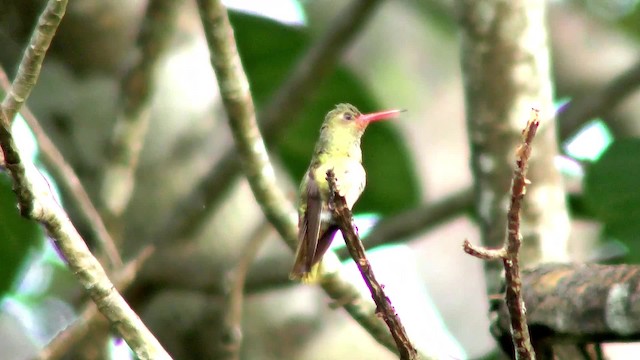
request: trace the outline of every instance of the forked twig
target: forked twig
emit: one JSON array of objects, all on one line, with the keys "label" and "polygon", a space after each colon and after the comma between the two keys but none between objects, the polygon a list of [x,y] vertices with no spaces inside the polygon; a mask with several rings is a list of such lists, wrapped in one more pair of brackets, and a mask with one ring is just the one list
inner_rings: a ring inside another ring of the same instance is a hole
[{"label": "forked twig", "polygon": [[521,290],[522,286],[519,264],[519,251],[522,241],[522,237],[520,233],[520,211],[524,195],[529,182],[526,178],[527,164],[531,151],[531,145],[539,125],[539,110],[532,108],[530,117],[525,128],[522,133],[522,142],[516,150],[516,167],[514,171],[511,192],[511,200],[508,215],[507,236],[506,243],[499,249],[489,249],[472,245],[468,240],[464,241],[463,247],[465,252],[471,255],[487,260],[502,259],[505,272],[506,290],[505,299],[510,315],[513,342],[517,359],[535,359],[535,354],[532,345],[526,319],[526,312]]}]

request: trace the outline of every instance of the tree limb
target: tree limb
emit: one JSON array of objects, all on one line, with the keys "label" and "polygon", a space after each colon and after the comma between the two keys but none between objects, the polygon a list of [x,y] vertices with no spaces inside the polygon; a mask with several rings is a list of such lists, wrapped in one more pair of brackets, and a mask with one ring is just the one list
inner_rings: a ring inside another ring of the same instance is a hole
[{"label": "tree limb", "polygon": [[[44,360],[49,360],[60,359],[67,353],[70,348],[85,336],[87,332],[104,318],[98,316],[99,312],[95,302],[89,302],[80,313],[77,319],[66,328],[60,331],[40,352],[37,359]],[[124,291],[132,282],[135,278],[140,268],[153,252],[153,247],[147,246],[133,259],[116,272],[114,276],[114,284],[120,291]]]},{"label": "tree limb", "polygon": [[[553,345],[560,344],[576,344],[610,342],[625,342],[640,341],[640,271],[640,267],[635,265],[564,264],[548,263],[522,271],[522,284],[524,300],[527,307],[527,320],[536,352],[545,351]],[[509,343],[503,340],[510,337],[509,317],[506,305],[502,297],[497,297],[491,307],[495,317],[491,327],[492,334],[499,339],[505,351],[511,351]]]}]

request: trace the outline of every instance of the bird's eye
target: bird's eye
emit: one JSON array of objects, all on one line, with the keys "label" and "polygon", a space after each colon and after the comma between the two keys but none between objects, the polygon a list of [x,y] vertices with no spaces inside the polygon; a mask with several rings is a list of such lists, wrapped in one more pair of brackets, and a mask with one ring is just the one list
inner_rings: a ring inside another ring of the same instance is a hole
[{"label": "bird's eye", "polygon": [[343,119],[349,121],[353,119],[353,115],[350,113],[344,113],[343,115]]}]

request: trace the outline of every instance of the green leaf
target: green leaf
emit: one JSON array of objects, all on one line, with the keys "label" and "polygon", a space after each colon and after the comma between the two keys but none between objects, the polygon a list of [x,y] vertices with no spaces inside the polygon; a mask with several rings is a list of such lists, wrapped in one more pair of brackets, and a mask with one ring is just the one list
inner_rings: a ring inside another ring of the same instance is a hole
[{"label": "green leaf", "polygon": [[[622,139],[614,142],[604,153],[600,159],[587,169],[585,180],[585,203],[593,212],[598,219],[604,223],[606,235],[619,239],[631,249],[640,249],[640,181],[640,139]],[[631,251],[631,254],[636,256],[636,262],[640,261],[640,251]]]},{"label": "green leaf", "polygon": [[[418,182],[414,169],[413,162],[402,138],[391,122],[379,122],[369,127],[362,141],[364,165],[368,175],[366,190],[356,206],[356,210],[362,212],[376,212],[384,215],[402,210],[416,205],[420,199]],[[270,20],[239,14],[233,14],[232,19],[242,61],[249,79],[253,95],[258,107],[262,106],[285,79],[311,40],[310,36],[300,28],[286,26]],[[383,110],[363,83],[349,70],[343,67],[339,67],[334,73],[322,82],[318,90],[299,116],[287,127],[276,145],[276,151],[281,157],[287,170],[295,180],[301,179],[308,166],[321,124],[326,113],[339,103],[347,102],[353,104],[364,112]]]},{"label": "green leaf", "polygon": [[38,245],[43,243],[44,234],[40,226],[36,223],[21,217],[17,208],[16,197],[12,190],[11,179],[7,173],[0,171],[0,299],[5,296],[7,292],[11,290],[16,281],[16,277],[20,275],[22,268],[30,253]]}]

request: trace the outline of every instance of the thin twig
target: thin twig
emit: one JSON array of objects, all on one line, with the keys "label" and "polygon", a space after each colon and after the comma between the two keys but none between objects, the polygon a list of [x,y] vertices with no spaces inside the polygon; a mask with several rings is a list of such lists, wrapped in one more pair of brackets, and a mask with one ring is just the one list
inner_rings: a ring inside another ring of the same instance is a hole
[{"label": "thin twig", "polygon": [[[299,60],[285,82],[277,90],[260,115],[260,124],[265,140],[270,143],[276,139],[284,128],[294,120],[299,112],[308,102],[313,92],[331,72],[339,61],[351,42],[371,17],[381,0],[355,0],[328,25],[326,31]],[[170,234],[168,238],[184,238],[195,233],[224,198],[226,193],[223,189],[228,189],[241,172],[238,155],[232,147],[226,151],[217,163],[185,199],[169,219],[173,219],[164,234]]]},{"label": "thin twig", "polygon": [[[36,359],[45,360],[52,360],[61,358],[67,353],[70,348],[84,337],[88,331],[104,318],[98,316],[99,312],[95,302],[89,302],[81,312],[78,318],[66,328],[59,332],[40,352]],[[152,246],[147,246],[134,258],[117,271],[114,277],[114,284],[120,291],[124,291],[132,283],[143,264],[150,257],[154,250]]]},{"label": "thin twig", "polygon": [[244,288],[248,271],[251,265],[272,228],[271,224],[265,221],[257,228],[251,236],[238,262],[230,276],[230,288],[226,294],[222,334],[218,341],[219,345],[219,349],[216,354],[218,359],[240,359],[240,352],[242,341],[242,310],[244,299]]},{"label": "thin twig", "polygon": [[131,67],[123,78],[121,84],[121,112],[117,118],[111,140],[110,152],[103,179],[100,195],[104,207],[105,213],[114,218],[118,218],[126,208],[132,195],[135,182],[135,173],[150,119],[150,102],[154,88],[153,78],[158,61],[168,46],[174,31],[178,11],[175,11],[182,1],[168,0],[150,0],[138,36],[138,43],[141,53],[137,62]]},{"label": "thin twig", "polygon": [[[112,268],[119,268],[122,264],[122,260],[116,246],[101,217],[72,167],[65,161],[64,157],[53,142],[48,136],[28,107],[24,105],[20,112],[33,133],[35,137],[42,155],[42,159],[45,165],[51,172],[57,183],[69,194],[70,198],[75,204],[88,227],[107,258]],[[3,68],[0,65],[0,85],[6,93],[11,85]]]},{"label": "thin twig", "polygon": [[607,83],[604,87],[584,96],[574,99],[558,112],[558,116],[560,133],[561,138],[565,139],[570,136],[583,125],[590,120],[600,116],[604,116],[610,113],[630,95],[640,87],[640,61],[614,78],[611,82]]},{"label": "thin twig", "polygon": [[[397,243],[405,240],[464,213],[473,211],[473,204],[474,196],[472,187],[469,187],[449,195],[444,198],[434,202],[430,202],[383,219],[373,227],[370,233],[364,240],[365,249],[370,249],[381,245]],[[349,256],[347,249],[342,248],[336,251],[339,257],[343,259]]]},{"label": "thin twig", "polygon": [[530,117],[525,128],[522,133],[522,142],[518,147],[516,153],[516,166],[514,170],[511,191],[511,200],[508,212],[507,235],[507,240],[501,249],[494,250],[473,246],[465,239],[464,250],[469,254],[484,259],[502,259],[505,272],[506,289],[505,299],[509,312],[511,322],[512,338],[515,349],[516,360],[535,359],[535,354],[532,346],[526,319],[526,313],[521,289],[522,285],[519,264],[519,252],[522,241],[520,230],[520,211],[526,187],[529,183],[526,177],[528,162],[531,151],[531,145],[539,125],[539,113],[538,109],[532,109]]},{"label": "thin twig", "polygon": [[330,169],[327,173],[327,179],[332,196],[332,200],[330,205],[343,235],[348,249],[360,272],[366,284],[377,307],[376,311],[380,315],[387,325],[396,343],[401,359],[405,360],[412,359],[417,359],[417,351],[411,343],[398,315],[396,313],[391,301],[386,295],[382,286],[376,279],[369,261],[366,257],[364,248],[355,229],[351,212],[347,205],[344,197],[340,195],[336,188],[336,180],[334,172]]},{"label": "thin twig", "polygon": [[490,249],[480,246],[473,245],[466,238],[463,243],[463,250],[468,254],[481,259],[486,260],[490,260],[505,259],[507,256],[505,247],[498,249]]},{"label": "thin twig", "polygon": [[4,98],[2,106],[5,112],[4,119],[10,124],[30,94],[38,79],[43,61],[46,53],[65,12],[68,0],[49,0],[47,6],[41,15],[20,63],[18,69],[13,85]]},{"label": "thin twig", "polygon": [[[211,62],[216,75],[234,139],[246,175],[255,198],[267,218],[291,249],[295,249],[297,242],[297,224],[292,205],[284,195],[276,183],[273,167],[270,163],[264,143],[256,121],[252,97],[249,90],[249,86],[238,55],[233,33],[226,10],[219,0],[198,0],[200,14],[211,53]],[[398,351],[388,332],[384,333],[384,326],[375,315],[375,311],[363,301],[358,301],[359,296],[356,288],[345,280],[338,271],[321,276],[323,289],[334,299],[355,298],[354,302],[344,305],[348,312],[355,319],[381,343],[393,351]],[[325,255],[325,261],[336,260],[335,256]],[[424,359],[432,358],[425,355]]]}]

